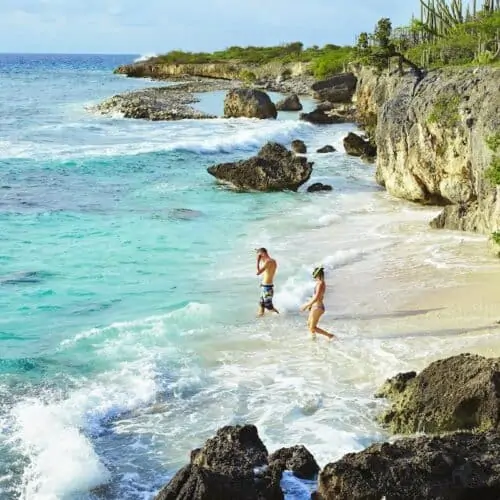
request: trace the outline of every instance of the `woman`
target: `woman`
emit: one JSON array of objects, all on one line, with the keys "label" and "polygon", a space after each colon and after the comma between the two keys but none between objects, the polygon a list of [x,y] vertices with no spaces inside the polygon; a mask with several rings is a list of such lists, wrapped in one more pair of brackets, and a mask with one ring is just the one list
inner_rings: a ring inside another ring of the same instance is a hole
[{"label": "woman", "polygon": [[301,307],[301,311],[309,310],[308,325],[309,330],[313,338],[315,338],[317,333],[321,334],[331,339],[336,338],[335,336],[322,329],[317,326],[320,318],[325,313],[324,297],[326,286],[323,267],[318,267],[313,270],[312,277],[317,281],[313,297],[305,304]]}]

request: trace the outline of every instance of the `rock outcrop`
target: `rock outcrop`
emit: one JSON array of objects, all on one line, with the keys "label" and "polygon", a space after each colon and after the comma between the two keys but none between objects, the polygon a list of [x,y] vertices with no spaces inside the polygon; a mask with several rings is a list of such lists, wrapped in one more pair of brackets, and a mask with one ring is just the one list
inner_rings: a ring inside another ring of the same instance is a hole
[{"label": "rock outcrop", "polygon": [[326,145],[316,150],[317,153],[323,153],[321,154],[335,152],[336,150],[333,146],[329,145]]},{"label": "rock outcrop", "polygon": [[381,421],[390,428],[392,432],[401,434],[418,432],[437,433],[461,430],[498,429],[500,422],[500,357],[491,359],[476,355],[463,354],[434,362],[417,375],[413,372],[398,375],[384,384],[377,396],[389,398],[393,406],[381,417]]},{"label": "rock outcrop", "polygon": [[116,95],[104,101],[95,107],[95,111],[102,114],[107,115],[118,113],[126,118],[143,119],[152,121],[190,119],[215,118],[215,117],[194,109],[189,105],[199,100],[191,93],[179,88],[169,87],[158,87],[139,90]]},{"label": "rock outcrop", "polygon": [[301,113],[299,117],[302,120],[314,124],[322,125],[326,125],[342,123],[349,121],[346,117],[334,112],[329,112],[319,108],[317,108],[312,111],[307,113]]},{"label": "rock outcrop", "polygon": [[284,496],[280,486],[282,470],[279,466],[268,465],[268,452],[258,435],[257,429],[253,425],[224,427],[219,430],[214,438],[208,440],[201,449],[192,450],[190,464],[181,469],[165,487],[160,491],[155,500],[232,500],[236,499],[247,500],[283,500]]},{"label": "rock outcrop", "polygon": [[343,141],[344,148],[347,154],[353,156],[362,157],[368,159],[373,159],[376,155],[376,149],[369,141],[364,139],[360,136],[350,131]]},{"label": "rock outcrop", "polygon": [[408,499],[423,500],[473,500],[477,499],[494,500],[500,498],[500,468],[498,464],[500,453],[500,437],[497,433],[479,434],[464,433],[437,437],[422,437],[414,439],[403,439],[391,444],[387,443],[373,445],[361,452],[347,454],[340,460],[325,467],[320,474],[318,492],[312,495],[317,500],[404,500]]},{"label": "rock outcrop", "polygon": [[298,140],[293,140],[291,143],[291,147],[294,152],[299,154],[303,154],[307,153],[307,147],[304,141],[300,140],[296,139]]},{"label": "rock outcrop", "polygon": [[288,469],[297,477],[301,479],[312,480],[316,477],[320,469],[312,454],[304,446],[300,445],[289,448],[282,448],[273,453],[269,458],[269,463],[276,466],[283,471]]},{"label": "rock outcrop", "polygon": [[425,204],[447,205],[440,217],[433,222],[433,226],[490,233],[500,227],[500,188],[492,186],[483,174],[490,164],[493,154],[485,141],[500,129],[500,68],[483,67],[478,68],[451,68],[431,71],[422,78],[411,72],[402,77],[395,75],[378,75],[370,70],[361,70],[355,100],[357,104],[359,122],[375,137],[377,146],[377,181],[394,196]]},{"label": "rock outcrop", "polygon": [[313,95],[314,98],[320,100],[328,101],[332,103],[345,103],[350,102],[355,92],[357,83],[357,77],[352,73],[342,73],[326,80],[316,82],[312,85]]},{"label": "rock outcrop", "polygon": [[274,119],[277,117],[277,111],[274,104],[266,93],[260,90],[244,88],[229,90],[224,101],[224,115],[226,118],[235,117],[241,117],[265,119],[271,118]]},{"label": "rock outcrop", "polygon": [[297,94],[292,94],[284,99],[277,102],[276,105],[276,109],[279,111],[299,111],[303,109],[303,107]]},{"label": "rock outcrop", "polygon": [[208,168],[208,172],[220,181],[231,185],[239,190],[277,191],[282,190],[290,190],[295,191],[310,178],[313,163],[308,162],[305,157],[296,155],[278,143],[268,143],[261,149],[257,155],[247,160],[216,165]]},{"label": "rock outcrop", "polygon": [[318,182],[319,183],[314,183],[310,185],[307,189],[307,192],[315,192],[328,191],[332,191],[332,186],[323,184]]}]

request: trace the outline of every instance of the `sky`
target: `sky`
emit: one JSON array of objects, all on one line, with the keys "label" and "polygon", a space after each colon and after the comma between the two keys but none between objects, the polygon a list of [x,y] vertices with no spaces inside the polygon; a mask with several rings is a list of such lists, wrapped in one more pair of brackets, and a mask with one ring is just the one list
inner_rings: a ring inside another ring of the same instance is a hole
[{"label": "sky", "polygon": [[67,53],[152,54],[177,49],[192,51],[212,51],[234,45],[275,45],[300,40],[306,46],[330,44],[354,44],[356,34],[363,31],[371,31],[379,17],[390,17],[394,26],[407,24],[413,12],[419,12],[419,0],[280,0],[44,0],[0,0],[0,52],[37,53]]}]

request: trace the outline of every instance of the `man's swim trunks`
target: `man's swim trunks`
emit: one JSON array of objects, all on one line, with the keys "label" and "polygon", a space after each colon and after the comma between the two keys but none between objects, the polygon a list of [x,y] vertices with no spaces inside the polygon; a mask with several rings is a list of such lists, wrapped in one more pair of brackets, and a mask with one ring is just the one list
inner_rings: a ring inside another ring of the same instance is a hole
[{"label": "man's swim trunks", "polygon": [[273,300],[273,295],[274,289],[273,285],[266,285],[262,284],[261,289],[260,306],[270,310],[274,309],[273,303],[272,298]]}]

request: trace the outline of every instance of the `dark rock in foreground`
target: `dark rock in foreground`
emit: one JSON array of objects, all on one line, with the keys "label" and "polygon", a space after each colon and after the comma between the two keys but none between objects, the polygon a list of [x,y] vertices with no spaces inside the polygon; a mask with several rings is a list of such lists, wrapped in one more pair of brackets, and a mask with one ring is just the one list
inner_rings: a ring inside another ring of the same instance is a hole
[{"label": "dark rock in foreground", "polygon": [[189,105],[199,100],[192,94],[184,90],[172,86],[170,87],[163,87],[144,89],[116,95],[104,101],[95,108],[97,112],[107,115],[115,113],[119,113],[126,118],[142,119],[154,121],[168,120],[214,118],[215,117],[194,109]]},{"label": "dark rock in foreground", "polygon": [[367,159],[371,159],[375,157],[376,153],[376,149],[369,141],[364,139],[358,135],[354,133],[350,132],[344,139],[343,144],[347,154],[352,156],[363,157]]},{"label": "dark rock in foreground", "polygon": [[327,112],[320,108],[316,108],[316,109],[308,113],[301,113],[299,117],[302,120],[311,123],[321,125],[326,125],[333,124],[344,123],[349,120],[340,114]]},{"label": "dark rock in foreground", "polygon": [[279,111],[299,111],[303,109],[302,105],[297,94],[292,94],[284,99],[277,102],[276,105],[276,109]]},{"label": "dark rock in foreground", "polygon": [[378,396],[389,398],[393,404],[391,408],[380,418],[394,433],[413,433],[417,432],[436,433],[460,430],[477,430],[499,429],[500,417],[500,358],[489,359],[478,355],[463,354],[432,363],[418,375],[413,372],[398,375],[387,381],[379,392]]},{"label": "dark rock in foreground", "polygon": [[290,190],[295,191],[310,178],[313,163],[308,162],[305,157],[297,156],[280,144],[274,143],[267,143],[256,156],[249,159],[231,163],[220,164],[207,168],[208,172],[220,181],[228,183],[239,190],[247,190],[270,191]]},{"label": "dark rock in foreground", "polygon": [[270,463],[277,466],[282,470],[291,470],[295,476],[301,479],[312,480],[316,477],[320,469],[316,461],[313,456],[303,445],[287,448],[282,448],[273,453],[269,458]]},{"label": "dark rock in foreground", "polygon": [[228,118],[233,117],[241,117],[265,119],[269,118],[274,119],[277,117],[277,111],[274,104],[265,92],[255,89],[241,88],[230,90],[227,94],[224,101],[224,116]]},{"label": "dark rock in foreground", "polygon": [[213,439],[208,439],[203,448],[192,450],[190,464],[181,469],[159,493],[154,500],[283,500],[284,496],[280,486],[282,472],[290,467],[298,477],[314,478],[319,469],[314,459],[307,449],[301,446],[288,449],[281,449],[270,457],[258,434],[256,427],[252,425],[230,426],[221,428]]},{"label": "dark rock in foreground", "polygon": [[328,464],[320,474],[318,492],[313,495],[316,500],[379,500],[383,498],[390,500],[436,500],[496,500],[500,498],[500,437],[497,433],[479,434],[464,433],[449,435],[442,437],[426,437],[399,440],[392,444],[386,443],[373,445],[361,452],[348,454],[335,463]]},{"label": "dark rock in foreground", "polygon": [[315,99],[327,101],[331,103],[345,103],[351,101],[356,89],[357,79],[353,73],[342,73],[328,79],[316,82],[310,87],[314,91],[313,95]]},{"label": "dark rock in foreground", "polygon": [[314,183],[307,188],[307,192],[313,192],[328,191],[332,191],[332,186],[323,184],[321,183]]},{"label": "dark rock in foreground", "polygon": [[325,145],[324,147],[320,148],[315,152],[320,153],[328,153],[335,152],[336,150],[333,146],[329,145]]},{"label": "dark rock in foreground", "polygon": [[303,154],[307,153],[307,147],[303,140],[293,140],[291,143],[291,147],[294,152],[299,154]]}]

